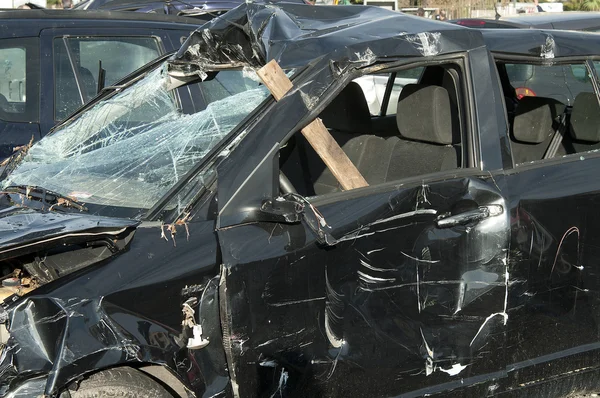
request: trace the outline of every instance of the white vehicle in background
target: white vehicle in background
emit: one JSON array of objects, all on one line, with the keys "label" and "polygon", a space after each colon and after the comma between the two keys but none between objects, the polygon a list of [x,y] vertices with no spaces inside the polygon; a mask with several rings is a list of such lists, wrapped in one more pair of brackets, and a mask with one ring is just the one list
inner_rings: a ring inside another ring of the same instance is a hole
[{"label": "white vehicle in background", "polygon": [[354,80],[355,82],[359,84],[363,91],[368,104],[371,115],[381,115],[392,114],[396,112],[398,100],[402,89],[407,85],[417,83],[422,73],[422,68],[413,69],[397,72],[391,88],[391,95],[385,111],[386,112],[382,113],[382,108],[385,96],[387,84],[389,79],[389,74],[381,75],[371,75],[363,76]]}]

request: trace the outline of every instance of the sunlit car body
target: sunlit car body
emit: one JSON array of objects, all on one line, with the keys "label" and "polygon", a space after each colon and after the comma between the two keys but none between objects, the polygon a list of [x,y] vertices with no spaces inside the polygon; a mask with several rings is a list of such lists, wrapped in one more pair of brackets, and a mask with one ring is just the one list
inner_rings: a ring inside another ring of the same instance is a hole
[{"label": "sunlit car body", "polygon": [[[220,396],[486,396],[495,395],[559,397],[600,388],[600,296],[598,292],[600,221],[598,214],[600,151],[600,106],[593,60],[600,52],[600,36],[573,32],[526,30],[484,32],[370,7],[267,6],[249,2],[199,28],[173,57],[159,60],[97,98],[34,146],[20,150],[6,165],[0,213],[0,260],[5,274],[2,288],[0,393],[9,397],[138,395],[151,397]],[[552,65],[583,66],[590,78],[571,106],[543,96],[521,98],[510,121],[502,98],[510,85],[499,74],[498,65],[521,64],[545,66]],[[387,77],[379,111],[369,104],[357,80],[364,76]],[[397,75],[412,76],[416,82],[403,85],[392,113],[388,110]],[[347,188],[349,174],[358,173],[365,182],[353,189]],[[178,100],[185,92],[203,100],[186,105]],[[273,97],[274,80],[288,90]],[[348,172],[333,174],[342,161]]]}]

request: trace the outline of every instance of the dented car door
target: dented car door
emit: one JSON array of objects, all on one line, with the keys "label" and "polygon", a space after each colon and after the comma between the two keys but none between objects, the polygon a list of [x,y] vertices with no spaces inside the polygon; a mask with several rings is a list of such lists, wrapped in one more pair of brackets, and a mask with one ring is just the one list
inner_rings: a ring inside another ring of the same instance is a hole
[{"label": "dented car door", "polygon": [[[219,231],[225,268],[221,293],[223,317],[231,344],[230,355],[241,396],[249,396],[254,391],[264,389],[273,393],[280,388],[302,388],[303,392],[344,395],[359,394],[389,395],[412,391],[421,394],[450,388],[449,376],[464,372],[466,380],[499,370],[505,365],[503,356],[492,352],[504,346],[504,335],[493,332],[506,323],[508,218],[505,201],[493,178],[473,174],[443,181],[434,180],[352,197],[330,203],[315,204],[337,241],[331,247],[318,244],[310,226],[263,223],[241,226]],[[285,386],[272,382],[286,379]],[[361,377],[351,377],[356,371]]]},{"label": "dented car door", "polygon": [[[401,394],[416,396],[475,385],[479,392],[486,392],[493,380],[506,376],[505,329],[508,319],[508,255],[510,228],[505,178],[502,172],[483,171],[470,161],[464,167],[405,179],[401,181],[308,198],[291,195],[304,210],[301,220],[290,218],[241,218],[235,223],[227,212],[233,201],[239,209],[249,209],[252,198],[244,197],[244,185],[232,189],[234,200],[222,196],[221,219],[217,226],[223,261],[220,295],[224,338],[232,380],[240,396],[301,392],[310,395],[340,395],[387,396]],[[268,155],[243,183],[254,186],[256,175],[268,175],[270,161]],[[242,142],[233,157],[246,159],[256,146]],[[290,195],[284,195],[272,202],[263,202],[262,210],[279,203],[282,210],[290,200]],[[266,192],[277,192],[281,187],[273,181],[272,186],[260,187]],[[424,73],[446,73],[435,65]],[[486,72],[475,63],[470,67],[482,74]],[[478,105],[482,110],[488,104],[482,100]],[[497,145],[492,153],[500,156]],[[490,129],[481,135],[497,133]]]}]

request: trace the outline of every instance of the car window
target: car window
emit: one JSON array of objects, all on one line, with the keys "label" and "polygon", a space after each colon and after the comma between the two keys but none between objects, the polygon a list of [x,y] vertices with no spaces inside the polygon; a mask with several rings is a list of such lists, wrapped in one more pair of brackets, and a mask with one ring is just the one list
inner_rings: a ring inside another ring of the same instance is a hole
[{"label": "car window", "polygon": [[39,52],[37,46],[37,39],[29,38],[15,40],[0,40],[0,119],[17,122],[34,122],[38,121],[39,69]]},{"label": "car window", "polygon": [[548,97],[567,104],[572,104],[578,93],[589,90],[590,83],[585,64],[581,63],[568,65],[542,65],[520,64],[511,64],[509,63],[505,65],[511,86],[516,90],[517,97],[520,99],[525,96],[531,96]]},{"label": "car window", "polygon": [[[383,116],[374,116],[367,105],[367,95],[362,82],[376,82],[389,76],[381,75],[366,76],[351,82],[338,94],[319,116],[325,126],[370,186],[394,181],[420,178],[426,175],[464,167],[462,142],[464,109],[460,105],[460,83],[462,72],[458,65],[450,63],[446,65],[434,65],[414,69],[395,78],[395,82],[403,78],[394,100],[394,111]],[[310,197],[339,192],[343,189],[334,175],[300,133],[296,133],[283,148],[280,155],[280,168],[299,194]]]},{"label": "car window", "polygon": [[[216,145],[269,95],[265,87],[243,75],[243,71],[222,71],[199,84],[208,96],[215,85],[229,87],[228,95],[222,95],[221,87],[206,108],[191,114],[184,114],[168,88],[170,80],[165,62],[136,83],[111,97],[100,101],[33,146],[24,160],[14,171],[4,185],[36,185],[96,205],[140,209],[149,209]],[[186,203],[177,200],[176,206],[186,207]]]},{"label": "car window", "polygon": [[55,119],[59,121],[65,118],[94,96],[97,92],[100,60],[105,71],[105,87],[112,84],[154,59],[160,55],[159,43],[155,38],[147,37],[88,37],[84,38],[58,38],[54,40],[55,96]]},{"label": "car window", "polygon": [[[381,114],[382,106],[384,99],[386,87],[391,76],[390,72],[383,74],[378,74],[362,76],[354,80],[362,89],[368,105],[371,115],[375,116]],[[392,114],[396,112],[398,99],[403,87],[408,84],[417,83],[423,71],[422,67],[397,71],[395,74],[394,84],[385,114]]]},{"label": "car window", "polygon": [[503,89],[510,128],[510,135],[513,161],[516,166],[551,158],[584,152],[600,148],[600,138],[597,127],[600,110],[599,103],[593,88],[590,72],[584,62],[579,63],[546,65],[503,63],[498,64],[500,76],[504,67],[508,81],[504,81]]}]

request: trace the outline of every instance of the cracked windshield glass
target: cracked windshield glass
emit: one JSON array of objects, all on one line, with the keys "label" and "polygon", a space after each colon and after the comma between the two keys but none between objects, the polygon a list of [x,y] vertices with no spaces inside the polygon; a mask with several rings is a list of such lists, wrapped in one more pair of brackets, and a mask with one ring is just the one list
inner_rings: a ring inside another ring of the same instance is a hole
[{"label": "cracked windshield glass", "polygon": [[[195,85],[168,91],[167,63],[164,63],[145,77],[119,93],[99,102],[32,147],[21,163],[5,181],[3,186],[18,185],[39,186],[89,204],[146,209],[150,208],[221,140],[268,96],[268,91],[256,81],[244,76],[242,71],[222,71]],[[193,110],[181,109],[174,93],[196,92],[196,86],[201,94],[193,95]]]}]

